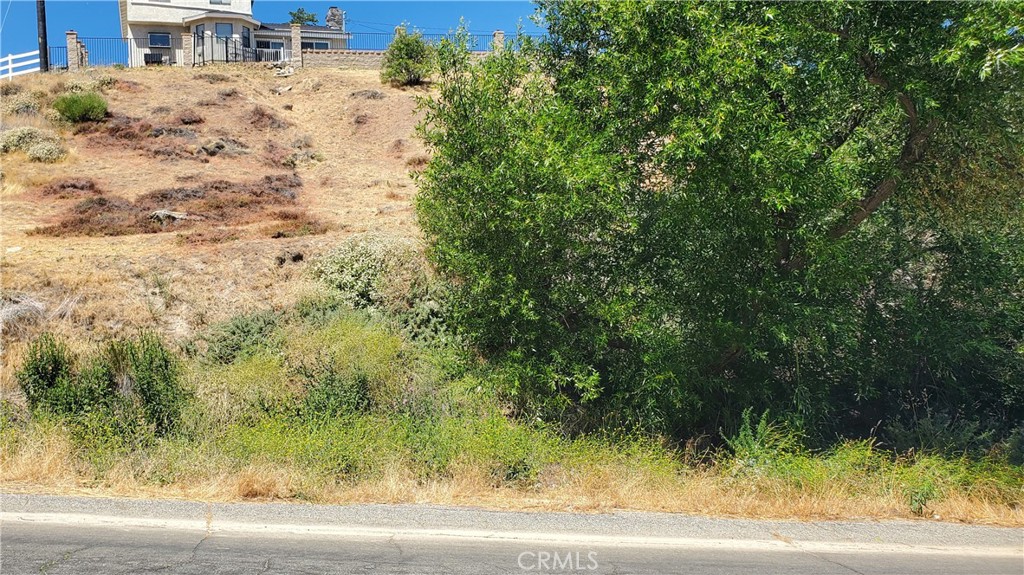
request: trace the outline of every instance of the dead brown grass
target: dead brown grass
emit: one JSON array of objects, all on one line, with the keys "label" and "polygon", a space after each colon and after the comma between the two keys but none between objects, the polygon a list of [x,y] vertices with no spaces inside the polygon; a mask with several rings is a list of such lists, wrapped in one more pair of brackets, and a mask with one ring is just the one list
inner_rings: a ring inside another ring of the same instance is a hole
[{"label": "dead brown grass", "polygon": [[101,195],[104,191],[90,178],[73,178],[57,179],[48,183],[40,189],[40,193],[44,196],[51,196],[61,199],[74,199]]},{"label": "dead brown grass", "polygon": [[[58,223],[38,228],[36,233],[57,237],[78,236],[113,236],[152,233],[206,225],[239,225],[262,219],[263,214],[272,208],[295,205],[302,180],[293,174],[277,174],[254,182],[240,183],[218,180],[192,186],[162,189],[140,195],[132,202],[118,197],[96,197],[81,201],[60,217]],[[156,210],[166,210],[186,214],[182,219],[158,219],[152,216]],[[299,221],[301,212],[295,210],[290,220]]]}]

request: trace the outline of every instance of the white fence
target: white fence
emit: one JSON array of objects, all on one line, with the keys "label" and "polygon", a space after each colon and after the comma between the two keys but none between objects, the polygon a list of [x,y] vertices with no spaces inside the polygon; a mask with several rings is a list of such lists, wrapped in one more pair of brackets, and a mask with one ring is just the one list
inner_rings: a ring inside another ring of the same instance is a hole
[{"label": "white fence", "polygon": [[21,75],[40,71],[40,65],[39,50],[7,56],[0,58],[0,79],[9,79]]}]

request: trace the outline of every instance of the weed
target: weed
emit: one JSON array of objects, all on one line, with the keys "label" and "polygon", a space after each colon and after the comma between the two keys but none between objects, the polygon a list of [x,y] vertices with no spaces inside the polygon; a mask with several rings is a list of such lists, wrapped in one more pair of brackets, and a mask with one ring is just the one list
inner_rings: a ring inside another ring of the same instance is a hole
[{"label": "weed", "polygon": [[273,349],[276,345],[276,340],[272,337],[278,326],[279,316],[272,311],[266,310],[246,315],[239,315],[225,323],[214,327],[203,338],[207,344],[205,359],[210,362],[227,365],[237,360],[252,356],[258,353]]},{"label": "weed", "polygon": [[4,98],[2,109],[4,115],[32,115],[37,114],[40,110],[40,106],[36,97],[31,94],[15,93],[13,96]]}]

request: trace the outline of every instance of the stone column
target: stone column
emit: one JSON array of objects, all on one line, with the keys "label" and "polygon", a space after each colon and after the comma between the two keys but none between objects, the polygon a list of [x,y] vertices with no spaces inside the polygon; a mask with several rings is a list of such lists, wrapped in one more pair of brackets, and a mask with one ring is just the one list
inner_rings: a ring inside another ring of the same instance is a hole
[{"label": "stone column", "polygon": [[194,37],[192,33],[188,32],[184,32],[181,34],[182,46],[182,55],[179,64],[181,66],[190,68],[194,66]]},{"label": "stone column", "polygon": [[303,63],[301,41],[302,43],[301,30],[301,25],[297,24],[291,24],[291,50],[292,48],[291,61],[292,65],[296,67],[302,67]]},{"label": "stone column", "polygon": [[501,30],[497,30],[493,32],[492,47],[493,51],[499,51],[503,49],[505,44],[505,33]]},{"label": "stone column", "polygon": [[81,42],[79,42],[80,50],[82,57],[82,62],[81,64],[83,68],[89,68],[89,56],[87,47]]},{"label": "stone column", "polygon": [[69,72],[76,72],[80,70],[81,57],[79,51],[79,43],[76,31],[72,30],[66,31],[67,60]]}]

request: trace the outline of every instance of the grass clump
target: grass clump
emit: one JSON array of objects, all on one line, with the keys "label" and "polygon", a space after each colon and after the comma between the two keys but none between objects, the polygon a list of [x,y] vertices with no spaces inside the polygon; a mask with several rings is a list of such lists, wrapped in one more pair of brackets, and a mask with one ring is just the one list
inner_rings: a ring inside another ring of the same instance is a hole
[{"label": "grass clump", "polygon": [[101,121],[107,116],[107,101],[99,94],[95,92],[75,93],[66,93],[59,96],[53,101],[53,107],[68,121],[74,123]]}]

